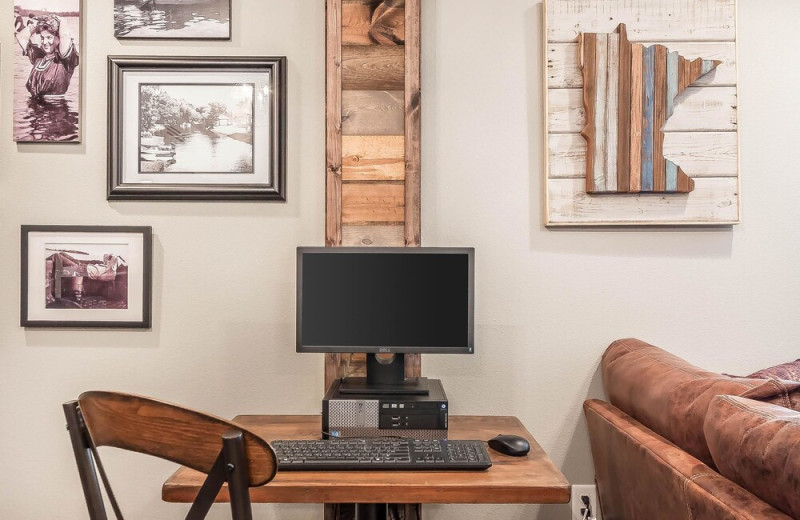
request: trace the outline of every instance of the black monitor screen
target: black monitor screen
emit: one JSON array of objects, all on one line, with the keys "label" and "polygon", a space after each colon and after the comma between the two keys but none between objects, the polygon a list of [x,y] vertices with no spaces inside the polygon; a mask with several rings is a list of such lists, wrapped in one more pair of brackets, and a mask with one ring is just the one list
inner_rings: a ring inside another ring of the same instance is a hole
[{"label": "black monitor screen", "polygon": [[473,352],[473,272],[474,250],[470,248],[298,248],[297,350],[308,352]]}]

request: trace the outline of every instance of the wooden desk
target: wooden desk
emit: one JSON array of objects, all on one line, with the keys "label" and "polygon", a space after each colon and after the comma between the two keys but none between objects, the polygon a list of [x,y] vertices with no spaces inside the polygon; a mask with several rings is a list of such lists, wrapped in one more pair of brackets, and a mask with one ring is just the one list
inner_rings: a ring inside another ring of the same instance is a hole
[{"label": "wooden desk", "polygon": [[[281,472],[267,485],[250,489],[251,499],[254,503],[483,503],[567,503],[570,498],[570,485],[532,436],[516,417],[464,416],[450,416],[449,439],[488,439],[500,433],[521,435],[531,443],[530,453],[524,457],[511,457],[489,450],[493,466],[485,471],[436,471],[413,472],[409,471]],[[269,441],[277,439],[320,439],[321,416],[238,416],[233,420]],[[162,489],[162,500],[169,502],[193,502],[203,481],[203,475],[183,466],[165,482]],[[227,489],[223,488],[217,500],[228,501]]]}]

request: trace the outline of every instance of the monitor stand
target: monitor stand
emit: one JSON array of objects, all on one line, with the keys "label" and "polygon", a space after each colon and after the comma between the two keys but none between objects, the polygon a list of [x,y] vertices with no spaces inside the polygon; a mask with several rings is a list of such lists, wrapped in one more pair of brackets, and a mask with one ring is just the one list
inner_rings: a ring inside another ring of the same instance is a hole
[{"label": "monitor stand", "polygon": [[367,354],[367,377],[348,377],[342,380],[339,390],[341,394],[360,395],[366,394],[381,395],[397,394],[404,395],[429,395],[428,378],[405,378],[405,367],[404,354]]}]

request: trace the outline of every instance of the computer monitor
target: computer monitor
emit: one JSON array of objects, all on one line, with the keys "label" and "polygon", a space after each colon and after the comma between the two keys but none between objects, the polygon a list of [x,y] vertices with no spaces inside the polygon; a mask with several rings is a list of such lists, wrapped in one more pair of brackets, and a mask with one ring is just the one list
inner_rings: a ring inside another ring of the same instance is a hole
[{"label": "computer monitor", "polygon": [[447,353],[470,354],[474,352],[474,248],[385,248],[299,247],[297,251],[297,352],[336,353],[367,353],[367,378],[349,378],[342,382],[342,393],[426,393],[425,380],[405,379],[404,374],[404,353]]}]

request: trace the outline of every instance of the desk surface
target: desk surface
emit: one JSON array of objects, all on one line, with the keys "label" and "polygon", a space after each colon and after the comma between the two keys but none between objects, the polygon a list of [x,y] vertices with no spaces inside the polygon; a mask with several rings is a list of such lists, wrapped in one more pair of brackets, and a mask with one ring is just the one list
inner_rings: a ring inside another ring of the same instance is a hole
[{"label": "desk surface", "polygon": [[[528,503],[567,503],[570,497],[570,485],[525,427],[514,417],[472,416],[451,416],[448,436],[452,439],[488,439],[500,433],[521,435],[531,443],[529,455],[522,457],[510,457],[488,449],[493,466],[485,471],[429,471],[419,472],[401,471],[279,472],[273,481],[264,486],[251,488],[251,501],[258,503]],[[316,439],[320,437],[321,416],[237,416],[234,421],[269,441],[277,439]],[[162,489],[162,500],[169,502],[193,502],[205,477],[201,473],[182,467],[165,482]],[[217,500],[225,502],[229,499],[225,487]]]}]

